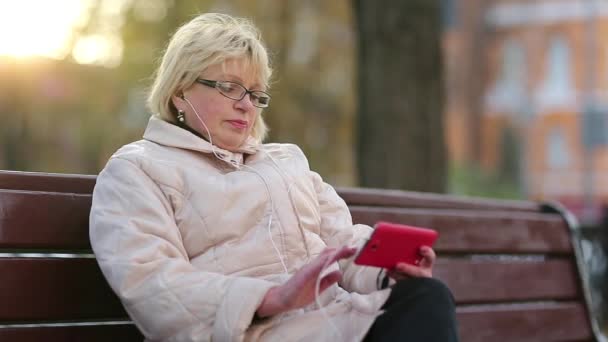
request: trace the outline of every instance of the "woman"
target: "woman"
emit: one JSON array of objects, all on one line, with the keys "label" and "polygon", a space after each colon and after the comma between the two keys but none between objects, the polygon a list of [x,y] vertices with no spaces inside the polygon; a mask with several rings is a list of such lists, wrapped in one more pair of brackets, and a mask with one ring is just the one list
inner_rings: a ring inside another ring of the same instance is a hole
[{"label": "woman", "polygon": [[455,340],[454,310],[450,292],[440,283],[430,278],[435,255],[431,248],[420,249],[424,258],[419,266],[401,264],[390,273],[392,286],[379,289],[377,268],[355,266],[351,261],[356,249],[370,234],[371,227],[353,224],[346,205],[318,174],[310,171],[305,157],[297,146],[285,144],[261,144],[267,130],[260,112],[271,102],[267,90],[271,73],[267,52],[255,27],[245,20],[219,14],[203,14],[181,27],[172,38],[166,50],[148,99],[148,104],[153,113],[142,140],[124,146],[113,155],[99,176],[94,192],[90,221],[91,242],[102,271],[137,326],[149,341],[322,341],[395,340],[397,335],[415,340]]}]

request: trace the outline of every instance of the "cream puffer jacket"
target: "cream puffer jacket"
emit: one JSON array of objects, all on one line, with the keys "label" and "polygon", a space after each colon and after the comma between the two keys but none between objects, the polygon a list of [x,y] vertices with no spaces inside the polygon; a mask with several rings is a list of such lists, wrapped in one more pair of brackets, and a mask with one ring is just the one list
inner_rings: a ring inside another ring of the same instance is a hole
[{"label": "cream puffer jacket", "polygon": [[142,140],[124,146],[113,155],[99,176],[94,190],[90,222],[90,236],[93,249],[104,275],[140,331],[151,341],[358,341],[364,336],[391,290],[376,291],[377,269],[354,265],[350,259],[331,266],[342,268],[343,280],[322,293],[317,303],[264,320],[252,320],[266,292],[273,286],[285,282],[288,277],[328,246],[360,246],[372,231],[368,226],[354,225],[347,207],[331,186],[323,182],[320,176],[310,170],[306,158],[298,147],[288,144],[257,144],[251,139],[236,153],[220,149],[188,131],[152,116]]}]

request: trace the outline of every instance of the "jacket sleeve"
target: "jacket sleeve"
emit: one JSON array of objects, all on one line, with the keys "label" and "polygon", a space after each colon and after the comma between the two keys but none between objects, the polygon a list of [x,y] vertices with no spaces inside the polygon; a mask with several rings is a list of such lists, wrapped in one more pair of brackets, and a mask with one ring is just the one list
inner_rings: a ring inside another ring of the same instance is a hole
[{"label": "jacket sleeve", "polygon": [[90,220],[90,235],[91,243],[99,265],[109,284],[119,297],[132,319],[145,336],[151,340],[170,340],[188,341],[196,339],[211,339],[211,333],[215,341],[237,341],[241,340],[266,292],[276,284],[258,279],[228,276],[197,270],[190,262],[174,219],[172,206],[159,185],[132,161],[114,157],[100,174],[94,191]]},{"label": "jacket sleeve", "polygon": [[[320,175],[311,171],[311,175],[317,196],[321,219],[321,228],[320,226],[321,237],[329,247],[335,247],[347,246],[356,247],[361,247],[372,233],[373,229],[366,225],[359,224],[353,225],[351,214],[344,200],[338,195],[333,187],[323,181]],[[354,257],[347,260],[341,261],[340,265],[343,273],[343,277],[340,285],[348,291],[352,291],[365,294],[377,290],[376,280],[380,269],[372,267],[360,266],[353,263]]]}]

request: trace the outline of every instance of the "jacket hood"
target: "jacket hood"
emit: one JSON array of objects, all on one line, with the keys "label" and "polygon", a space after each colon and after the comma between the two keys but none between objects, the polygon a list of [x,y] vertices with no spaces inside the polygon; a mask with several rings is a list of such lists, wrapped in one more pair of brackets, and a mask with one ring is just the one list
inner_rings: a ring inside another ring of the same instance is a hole
[{"label": "jacket hood", "polygon": [[162,145],[213,154],[215,150],[216,156],[221,159],[232,164],[235,162],[242,164],[244,154],[254,154],[260,149],[260,143],[250,135],[246,140],[235,152],[229,151],[212,144],[208,141],[199,137],[185,129],[163,120],[156,116],[152,116],[149,121],[143,136],[144,139]]}]

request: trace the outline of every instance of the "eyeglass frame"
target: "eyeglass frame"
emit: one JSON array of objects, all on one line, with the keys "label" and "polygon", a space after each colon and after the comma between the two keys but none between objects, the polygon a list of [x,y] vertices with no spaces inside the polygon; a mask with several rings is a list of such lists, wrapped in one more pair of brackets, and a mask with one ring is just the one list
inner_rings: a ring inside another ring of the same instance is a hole
[{"label": "eyeglass frame", "polygon": [[[196,78],[195,82],[209,87],[214,88],[223,96],[230,99],[237,101],[242,100],[248,93],[250,96],[250,100],[252,97],[256,97],[256,93],[261,93],[268,97],[268,103],[264,106],[254,104],[254,101],[251,101],[254,106],[258,108],[268,108],[271,98],[270,94],[266,92],[259,90],[251,90],[246,88],[246,87],[239,83],[231,81],[226,81],[212,80],[200,78]],[[234,98],[227,95],[222,92],[218,87],[218,83],[228,83],[236,85],[244,89],[243,95],[239,98]]]}]

